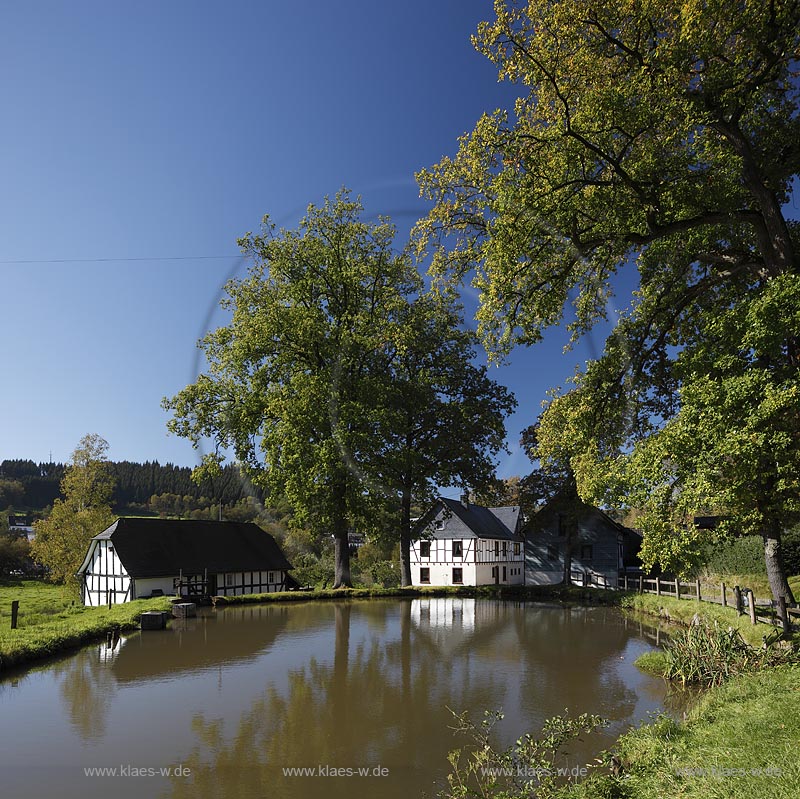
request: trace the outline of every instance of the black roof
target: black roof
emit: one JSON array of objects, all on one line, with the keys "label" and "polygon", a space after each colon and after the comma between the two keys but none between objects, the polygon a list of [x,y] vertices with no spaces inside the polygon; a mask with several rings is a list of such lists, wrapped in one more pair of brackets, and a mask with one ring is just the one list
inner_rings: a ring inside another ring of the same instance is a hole
[{"label": "black roof", "polygon": [[[134,578],[143,578],[169,575],[202,573],[206,569],[210,572],[225,572],[292,569],[291,565],[272,536],[253,523],[139,518],[121,518],[92,540],[110,540],[126,571]],[[88,566],[89,554],[78,572],[83,573]]]},{"label": "black roof", "polygon": [[435,538],[467,538],[521,540],[517,531],[520,511],[519,506],[512,506],[489,508],[471,503],[465,504],[458,500],[440,497],[438,501],[422,516],[415,526],[413,535],[418,538],[439,516],[443,516],[443,528],[434,531]]}]

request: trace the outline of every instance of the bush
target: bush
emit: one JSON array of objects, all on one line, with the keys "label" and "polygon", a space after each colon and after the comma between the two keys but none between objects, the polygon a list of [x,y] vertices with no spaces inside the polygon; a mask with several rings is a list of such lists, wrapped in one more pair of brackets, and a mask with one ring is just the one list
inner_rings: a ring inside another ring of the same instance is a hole
[{"label": "bush", "polygon": [[709,548],[706,563],[706,567],[709,572],[719,575],[766,575],[763,539],[759,536],[747,536]]}]

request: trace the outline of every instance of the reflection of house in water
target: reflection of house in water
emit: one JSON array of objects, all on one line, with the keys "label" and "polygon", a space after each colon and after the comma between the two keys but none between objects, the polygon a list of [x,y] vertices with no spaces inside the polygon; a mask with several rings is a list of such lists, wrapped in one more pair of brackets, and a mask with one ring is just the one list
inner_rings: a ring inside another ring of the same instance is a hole
[{"label": "reflection of house in water", "polygon": [[461,598],[457,597],[449,598],[442,597],[416,599],[411,602],[411,615],[412,623],[418,628],[425,628],[432,630],[437,628],[456,629],[468,632],[474,631],[476,612],[476,600],[472,598]]},{"label": "reflection of house in water", "polygon": [[510,607],[502,602],[492,600],[455,597],[413,599],[411,603],[411,621],[416,630],[418,643],[431,647],[439,657],[448,658],[462,652],[477,652],[488,646],[494,647],[495,657],[503,657],[504,652],[513,652],[515,657],[519,656],[513,628],[503,623],[510,613]]}]

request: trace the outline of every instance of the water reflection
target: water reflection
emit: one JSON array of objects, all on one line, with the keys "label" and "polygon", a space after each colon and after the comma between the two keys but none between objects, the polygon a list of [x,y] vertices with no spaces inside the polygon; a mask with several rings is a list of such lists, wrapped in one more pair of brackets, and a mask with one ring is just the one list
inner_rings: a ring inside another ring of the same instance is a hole
[{"label": "water reflection", "polygon": [[[596,712],[615,720],[610,735],[570,754],[586,761],[622,730],[664,704],[664,684],[637,672],[631,661],[650,647],[641,636],[648,631],[610,609],[569,609],[471,599],[426,599],[409,601],[303,603],[221,609],[163,631],[132,635],[111,648],[93,647],[20,679],[15,691],[0,692],[0,710],[20,734],[9,746],[9,762],[34,763],[36,751],[57,751],[66,765],[57,777],[29,769],[10,780],[29,791],[7,796],[41,796],[56,781],[62,797],[127,796],[216,797],[337,797],[369,792],[385,797],[434,795],[447,776],[447,753],[461,743],[452,735],[450,708],[480,716],[485,709],[502,709],[507,716],[497,731],[504,746],[526,731],[537,732],[545,718],[565,710]],[[81,767],[123,763],[159,766],[182,764],[190,777],[155,779],[145,784],[86,780]],[[367,769],[368,777],[288,776],[283,769],[318,767]],[[60,715],[46,698],[50,684],[60,699]],[[38,701],[41,716],[29,712]]]},{"label": "water reflection", "polygon": [[[625,684],[619,664],[630,636],[615,613],[528,607],[472,600],[424,599],[382,608],[381,624],[374,624],[376,605],[372,604],[366,632],[353,645],[353,615],[361,616],[362,605],[338,604],[333,607],[335,637],[332,661],[327,664],[315,657],[305,666],[292,671],[286,693],[270,686],[241,717],[231,736],[217,720],[193,719],[197,742],[187,761],[194,779],[174,781],[174,798],[217,796],[228,791],[244,797],[261,797],[268,785],[270,796],[350,796],[354,790],[375,790],[382,796],[397,796],[426,789],[435,793],[434,783],[444,781],[447,753],[458,744],[450,732],[451,716],[447,708],[481,710],[502,707],[506,713],[506,744],[523,732],[537,728],[545,718],[570,706],[578,711],[605,712],[620,728],[631,723],[638,701],[636,692]],[[285,769],[321,769],[366,769],[370,777],[287,776]],[[611,743],[612,734],[572,754],[584,760]],[[380,767],[389,771],[387,778],[372,777]],[[396,626],[386,623],[393,616],[399,616]],[[389,625],[394,633],[387,636],[382,633]]]}]

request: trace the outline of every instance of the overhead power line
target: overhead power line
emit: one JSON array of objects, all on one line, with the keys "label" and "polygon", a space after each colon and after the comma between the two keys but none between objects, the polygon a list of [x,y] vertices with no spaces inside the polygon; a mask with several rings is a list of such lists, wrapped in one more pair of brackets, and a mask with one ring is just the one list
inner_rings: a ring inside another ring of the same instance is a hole
[{"label": "overhead power line", "polygon": [[194,260],[229,260],[235,258],[241,258],[242,254],[232,255],[192,256],[139,257],[116,257],[96,258],[46,259],[4,260],[0,260],[0,264],[46,264],[69,263],[90,263],[115,262],[171,261]]}]

